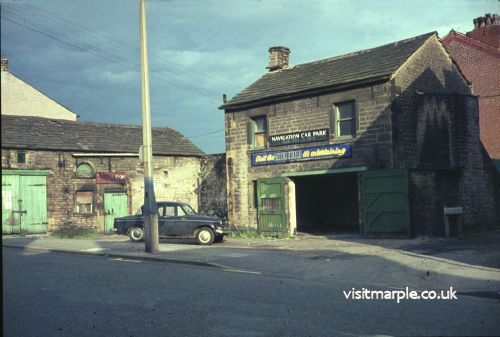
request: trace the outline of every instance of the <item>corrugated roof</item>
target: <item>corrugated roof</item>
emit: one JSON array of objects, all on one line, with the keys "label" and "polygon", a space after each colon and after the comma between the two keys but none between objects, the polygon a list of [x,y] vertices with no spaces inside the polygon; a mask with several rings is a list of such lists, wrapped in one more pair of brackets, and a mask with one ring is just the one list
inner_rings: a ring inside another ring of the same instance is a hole
[{"label": "corrugated roof", "polygon": [[[138,153],[139,149],[143,142],[141,126],[122,125],[84,122],[76,122],[61,120],[55,120],[36,117],[13,116],[1,115],[1,136],[2,148],[49,150],[58,150],[84,152],[122,153]],[[158,155],[201,156],[206,154],[176,130],[169,128],[152,128],[153,142],[153,154]]]},{"label": "corrugated roof", "polygon": [[229,101],[219,108],[224,109],[236,108],[242,105],[246,105],[264,100],[289,96],[316,89],[320,89],[353,84],[372,79],[382,78],[391,76],[404,62],[432,36],[437,33],[431,32],[419,36],[373,48],[314,62],[297,65],[277,71],[266,73],[254,83],[236,95]]}]

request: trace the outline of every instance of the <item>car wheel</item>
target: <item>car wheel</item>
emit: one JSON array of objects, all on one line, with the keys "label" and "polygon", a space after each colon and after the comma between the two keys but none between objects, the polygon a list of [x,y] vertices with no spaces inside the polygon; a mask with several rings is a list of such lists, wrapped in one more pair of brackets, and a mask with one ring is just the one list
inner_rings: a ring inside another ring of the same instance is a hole
[{"label": "car wheel", "polygon": [[215,236],[213,230],[209,228],[205,227],[204,227],[202,228],[201,228],[197,231],[196,238],[199,244],[204,245],[209,245],[213,243],[215,238]]},{"label": "car wheel", "polygon": [[143,227],[135,226],[129,229],[128,235],[131,241],[135,242],[139,242],[143,240],[144,238],[144,231]]}]

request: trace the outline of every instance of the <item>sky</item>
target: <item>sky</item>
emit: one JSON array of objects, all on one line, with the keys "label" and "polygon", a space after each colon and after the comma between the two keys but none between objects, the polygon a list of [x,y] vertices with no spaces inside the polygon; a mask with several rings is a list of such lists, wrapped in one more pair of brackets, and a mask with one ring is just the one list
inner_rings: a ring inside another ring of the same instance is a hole
[{"label": "sky", "polygon": [[[251,84],[266,72],[269,46],[285,46],[291,49],[290,65],[310,62],[378,46],[434,31],[442,38],[452,29],[464,33],[473,29],[472,19],[487,13],[498,13],[500,8],[498,0],[266,0],[146,0],[146,6],[150,80],[151,119],[153,127],[172,127],[180,132],[206,153],[224,153],[224,111],[217,108],[222,104],[222,94],[230,98]],[[108,123],[142,125],[139,16],[139,0],[1,0],[1,57],[9,60],[9,71],[80,116],[77,120]]]}]

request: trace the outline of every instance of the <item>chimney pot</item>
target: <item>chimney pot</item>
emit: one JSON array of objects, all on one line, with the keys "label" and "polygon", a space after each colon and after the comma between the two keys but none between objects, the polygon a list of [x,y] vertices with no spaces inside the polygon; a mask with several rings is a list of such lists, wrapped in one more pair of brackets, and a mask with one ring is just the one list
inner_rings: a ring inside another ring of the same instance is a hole
[{"label": "chimney pot", "polygon": [[287,68],[289,59],[290,49],[286,47],[280,46],[277,46],[269,48],[269,63],[267,69],[272,72],[273,71],[285,68]]},{"label": "chimney pot", "polygon": [[485,17],[485,22],[486,26],[490,26],[492,23],[491,18],[491,14],[486,14]]},{"label": "chimney pot", "polygon": [[1,71],[8,71],[8,61],[7,59],[3,59],[2,57],[1,62]]}]

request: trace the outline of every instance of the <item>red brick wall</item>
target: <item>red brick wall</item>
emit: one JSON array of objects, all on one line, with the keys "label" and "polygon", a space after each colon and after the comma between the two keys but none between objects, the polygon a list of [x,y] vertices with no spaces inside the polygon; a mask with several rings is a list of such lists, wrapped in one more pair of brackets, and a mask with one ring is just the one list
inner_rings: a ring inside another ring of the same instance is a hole
[{"label": "red brick wall", "polygon": [[443,39],[443,43],[451,55],[455,60],[466,77],[472,84],[474,94],[479,96],[479,114],[480,132],[481,140],[491,158],[500,158],[500,79],[498,75],[500,72],[500,50],[483,44],[463,35],[451,31],[450,34]]}]

